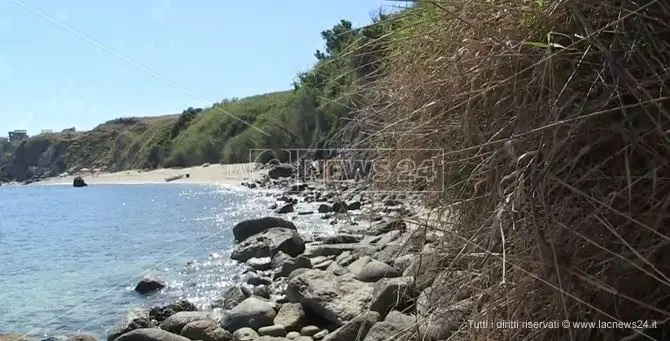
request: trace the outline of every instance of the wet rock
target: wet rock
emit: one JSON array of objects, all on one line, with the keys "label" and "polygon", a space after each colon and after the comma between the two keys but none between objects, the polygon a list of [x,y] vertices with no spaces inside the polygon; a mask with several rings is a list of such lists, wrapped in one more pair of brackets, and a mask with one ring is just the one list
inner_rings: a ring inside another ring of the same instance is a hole
[{"label": "wet rock", "polygon": [[156,323],[162,322],[170,316],[178,312],[185,311],[197,311],[197,307],[192,303],[186,300],[181,300],[164,306],[154,307],[149,310],[149,318]]},{"label": "wet rock", "polygon": [[197,320],[199,321],[188,322],[182,329],[180,335],[186,337],[191,340],[212,341],[228,341],[232,340],[232,334],[228,331],[218,326],[216,322],[212,320]]},{"label": "wet rock", "polygon": [[275,317],[276,313],[272,306],[268,301],[256,296],[251,296],[226,313],[221,321],[221,325],[224,329],[231,330],[237,330],[246,327],[257,329],[261,327],[272,325]]},{"label": "wet rock", "polygon": [[355,201],[347,205],[348,210],[358,210],[360,209],[362,205],[360,201]]},{"label": "wet rock", "polygon": [[233,233],[236,241],[241,242],[254,235],[265,231],[272,228],[279,227],[289,229],[296,230],[296,226],[291,222],[287,220],[275,217],[265,217],[263,218],[246,220],[236,224],[233,228]]},{"label": "wet rock", "polygon": [[139,293],[144,294],[156,291],[161,289],[165,287],[166,285],[164,281],[158,278],[154,277],[146,277],[139,282],[136,286],[134,290]]},{"label": "wet rock", "polygon": [[375,285],[373,295],[370,306],[370,310],[377,311],[383,319],[392,309],[403,310],[411,306],[412,302],[414,301],[415,293],[413,286],[414,279],[410,277],[402,277],[398,278],[386,278],[378,281]]},{"label": "wet rock", "polygon": [[271,269],[271,258],[269,257],[265,257],[261,258],[252,258],[246,261],[246,264],[255,269],[255,270],[264,271]]},{"label": "wet rock", "polygon": [[318,212],[321,213],[328,213],[332,212],[332,208],[330,205],[324,204],[320,204],[318,208]]},{"label": "wet rock", "polygon": [[183,312],[178,312],[170,316],[166,319],[159,325],[160,329],[168,331],[172,333],[179,334],[184,326],[189,323],[194,321],[205,320],[214,320],[220,318],[220,316],[216,316],[212,312],[202,311],[181,311]]},{"label": "wet rock", "polygon": [[191,341],[187,338],[158,328],[142,328],[133,330],[122,335],[115,339],[117,341]]},{"label": "wet rock", "polygon": [[258,257],[273,257],[277,252],[281,251],[291,256],[297,256],[301,254],[305,251],[305,243],[295,230],[283,228],[272,228],[250,237],[243,242],[235,246],[231,255],[231,259],[241,261],[245,261],[251,258]]},{"label": "wet rock", "polygon": [[390,278],[402,276],[401,275],[400,271],[387,264],[377,260],[373,259],[364,266],[363,267],[356,277],[359,280],[366,282],[376,282],[383,278]]},{"label": "wet rock", "polygon": [[294,206],[291,202],[291,204],[287,204],[278,209],[276,212],[280,214],[284,214],[294,212]]},{"label": "wet rock", "polygon": [[116,338],[133,330],[145,328],[150,328],[154,326],[149,316],[146,312],[134,311],[127,314],[124,320],[115,325],[108,331],[107,340],[112,341],[116,339]]},{"label": "wet rock", "polygon": [[372,311],[367,311],[362,314],[354,318],[329,334],[322,341],[334,341],[357,340],[363,340],[371,327],[381,319],[379,313]]},{"label": "wet rock", "polygon": [[332,207],[332,211],[336,213],[346,213],[347,211],[348,206],[347,205],[345,202],[335,202]]},{"label": "wet rock", "polygon": [[278,204],[276,203],[274,203],[270,205],[269,208],[270,210],[274,210],[278,208]]},{"label": "wet rock", "polygon": [[229,288],[226,291],[222,296],[222,297],[214,301],[211,308],[221,308],[225,310],[228,310],[233,308],[243,301],[248,297],[252,295],[251,291],[247,288],[240,285],[234,285]]},{"label": "wet rock", "polygon": [[244,327],[246,328],[241,328],[237,330],[233,333],[233,341],[254,341],[258,339],[259,338],[259,334],[251,328],[248,328]]},{"label": "wet rock", "polygon": [[301,304],[297,303],[286,303],[281,306],[274,320],[274,325],[280,325],[284,326],[287,331],[296,331],[300,330],[305,319],[305,313],[303,309]]},{"label": "wet rock", "polygon": [[289,280],[286,294],[292,302],[300,303],[325,320],[337,326],[341,326],[345,322],[360,314],[371,299],[373,289],[370,284],[356,280],[350,275],[337,276],[330,272],[319,270],[308,270]]},{"label": "wet rock", "polygon": [[76,176],[73,181],[73,187],[84,187],[88,186],[84,180],[81,176]]},{"label": "wet rock", "polygon": [[315,213],[312,211],[302,211],[298,212],[298,215],[309,215]]}]

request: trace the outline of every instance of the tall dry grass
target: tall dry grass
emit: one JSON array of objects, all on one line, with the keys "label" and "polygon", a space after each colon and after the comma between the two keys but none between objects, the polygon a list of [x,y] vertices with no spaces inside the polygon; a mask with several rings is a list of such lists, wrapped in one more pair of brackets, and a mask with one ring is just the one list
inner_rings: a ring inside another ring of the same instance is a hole
[{"label": "tall dry grass", "polygon": [[[444,228],[448,251],[453,253],[452,268],[466,255],[488,253],[489,257],[467,258],[468,270],[478,273],[476,288],[481,297],[469,319],[537,321],[659,321],[657,328],[589,329],[474,329],[464,325],[451,339],[474,340],[662,340],[670,337],[666,330],[670,316],[670,94],[670,3],[662,1],[504,0],[423,0],[404,15],[404,29],[395,32],[381,78],[374,84],[379,100],[361,114],[373,131],[369,139],[372,146],[386,148],[380,156],[397,161],[409,159],[419,165],[427,156],[412,149],[442,148],[446,152],[435,159],[443,168],[438,181],[430,183],[428,188],[442,191],[431,200],[444,210],[456,212],[455,227]],[[468,276],[460,286],[473,286]]]}]

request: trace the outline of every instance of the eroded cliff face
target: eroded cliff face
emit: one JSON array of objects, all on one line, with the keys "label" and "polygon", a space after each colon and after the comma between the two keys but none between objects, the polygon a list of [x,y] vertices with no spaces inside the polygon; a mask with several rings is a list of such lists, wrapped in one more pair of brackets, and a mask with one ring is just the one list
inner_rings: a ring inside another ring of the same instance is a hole
[{"label": "eroded cliff face", "polygon": [[0,162],[0,178],[9,181],[24,181],[58,175],[66,170],[65,158],[71,141],[66,139],[46,138],[35,138],[24,141],[17,145],[13,152],[6,154]]}]

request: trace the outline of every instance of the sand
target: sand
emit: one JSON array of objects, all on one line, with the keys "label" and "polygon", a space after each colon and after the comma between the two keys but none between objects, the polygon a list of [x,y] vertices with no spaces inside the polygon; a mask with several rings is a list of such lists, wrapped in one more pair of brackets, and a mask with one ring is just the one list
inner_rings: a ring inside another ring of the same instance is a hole
[{"label": "sand", "polygon": [[[160,169],[148,171],[137,170],[133,170],[110,173],[104,173],[96,175],[90,174],[80,174],[87,184],[91,185],[98,184],[164,184],[181,183],[204,184],[232,186],[236,186],[246,181],[257,178],[263,172],[258,170],[253,171],[253,164],[249,163],[243,164],[229,164],[225,165],[217,164],[213,164],[206,167],[200,166],[176,169]],[[72,185],[75,175],[51,178],[37,182],[34,184],[61,185]],[[184,177],[175,181],[166,182],[165,179],[173,176],[183,175],[190,174],[189,178]]]}]

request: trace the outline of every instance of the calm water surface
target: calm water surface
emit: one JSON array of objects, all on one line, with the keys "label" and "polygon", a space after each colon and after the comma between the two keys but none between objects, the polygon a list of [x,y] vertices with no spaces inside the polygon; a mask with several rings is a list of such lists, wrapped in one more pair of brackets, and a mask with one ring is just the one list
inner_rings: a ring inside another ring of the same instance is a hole
[{"label": "calm water surface", "polygon": [[[132,308],[146,307],[184,297],[201,306],[205,306],[232,283],[241,270],[240,266],[229,260],[228,255],[232,244],[232,225],[244,219],[259,217],[265,214],[271,198],[249,191],[206,186],[166,184],[162,185],[97,185],[79,189],[66,186],[38,186],[0,187],[0,332],[33,332],[37,335],[66,335],[78,331],[90,333],[104,339],[105,330],[117,322]],[[146,274],[158,275],[168,281],[168,288],[154,295],[142,296],[133,292],[134,285]]]}]

